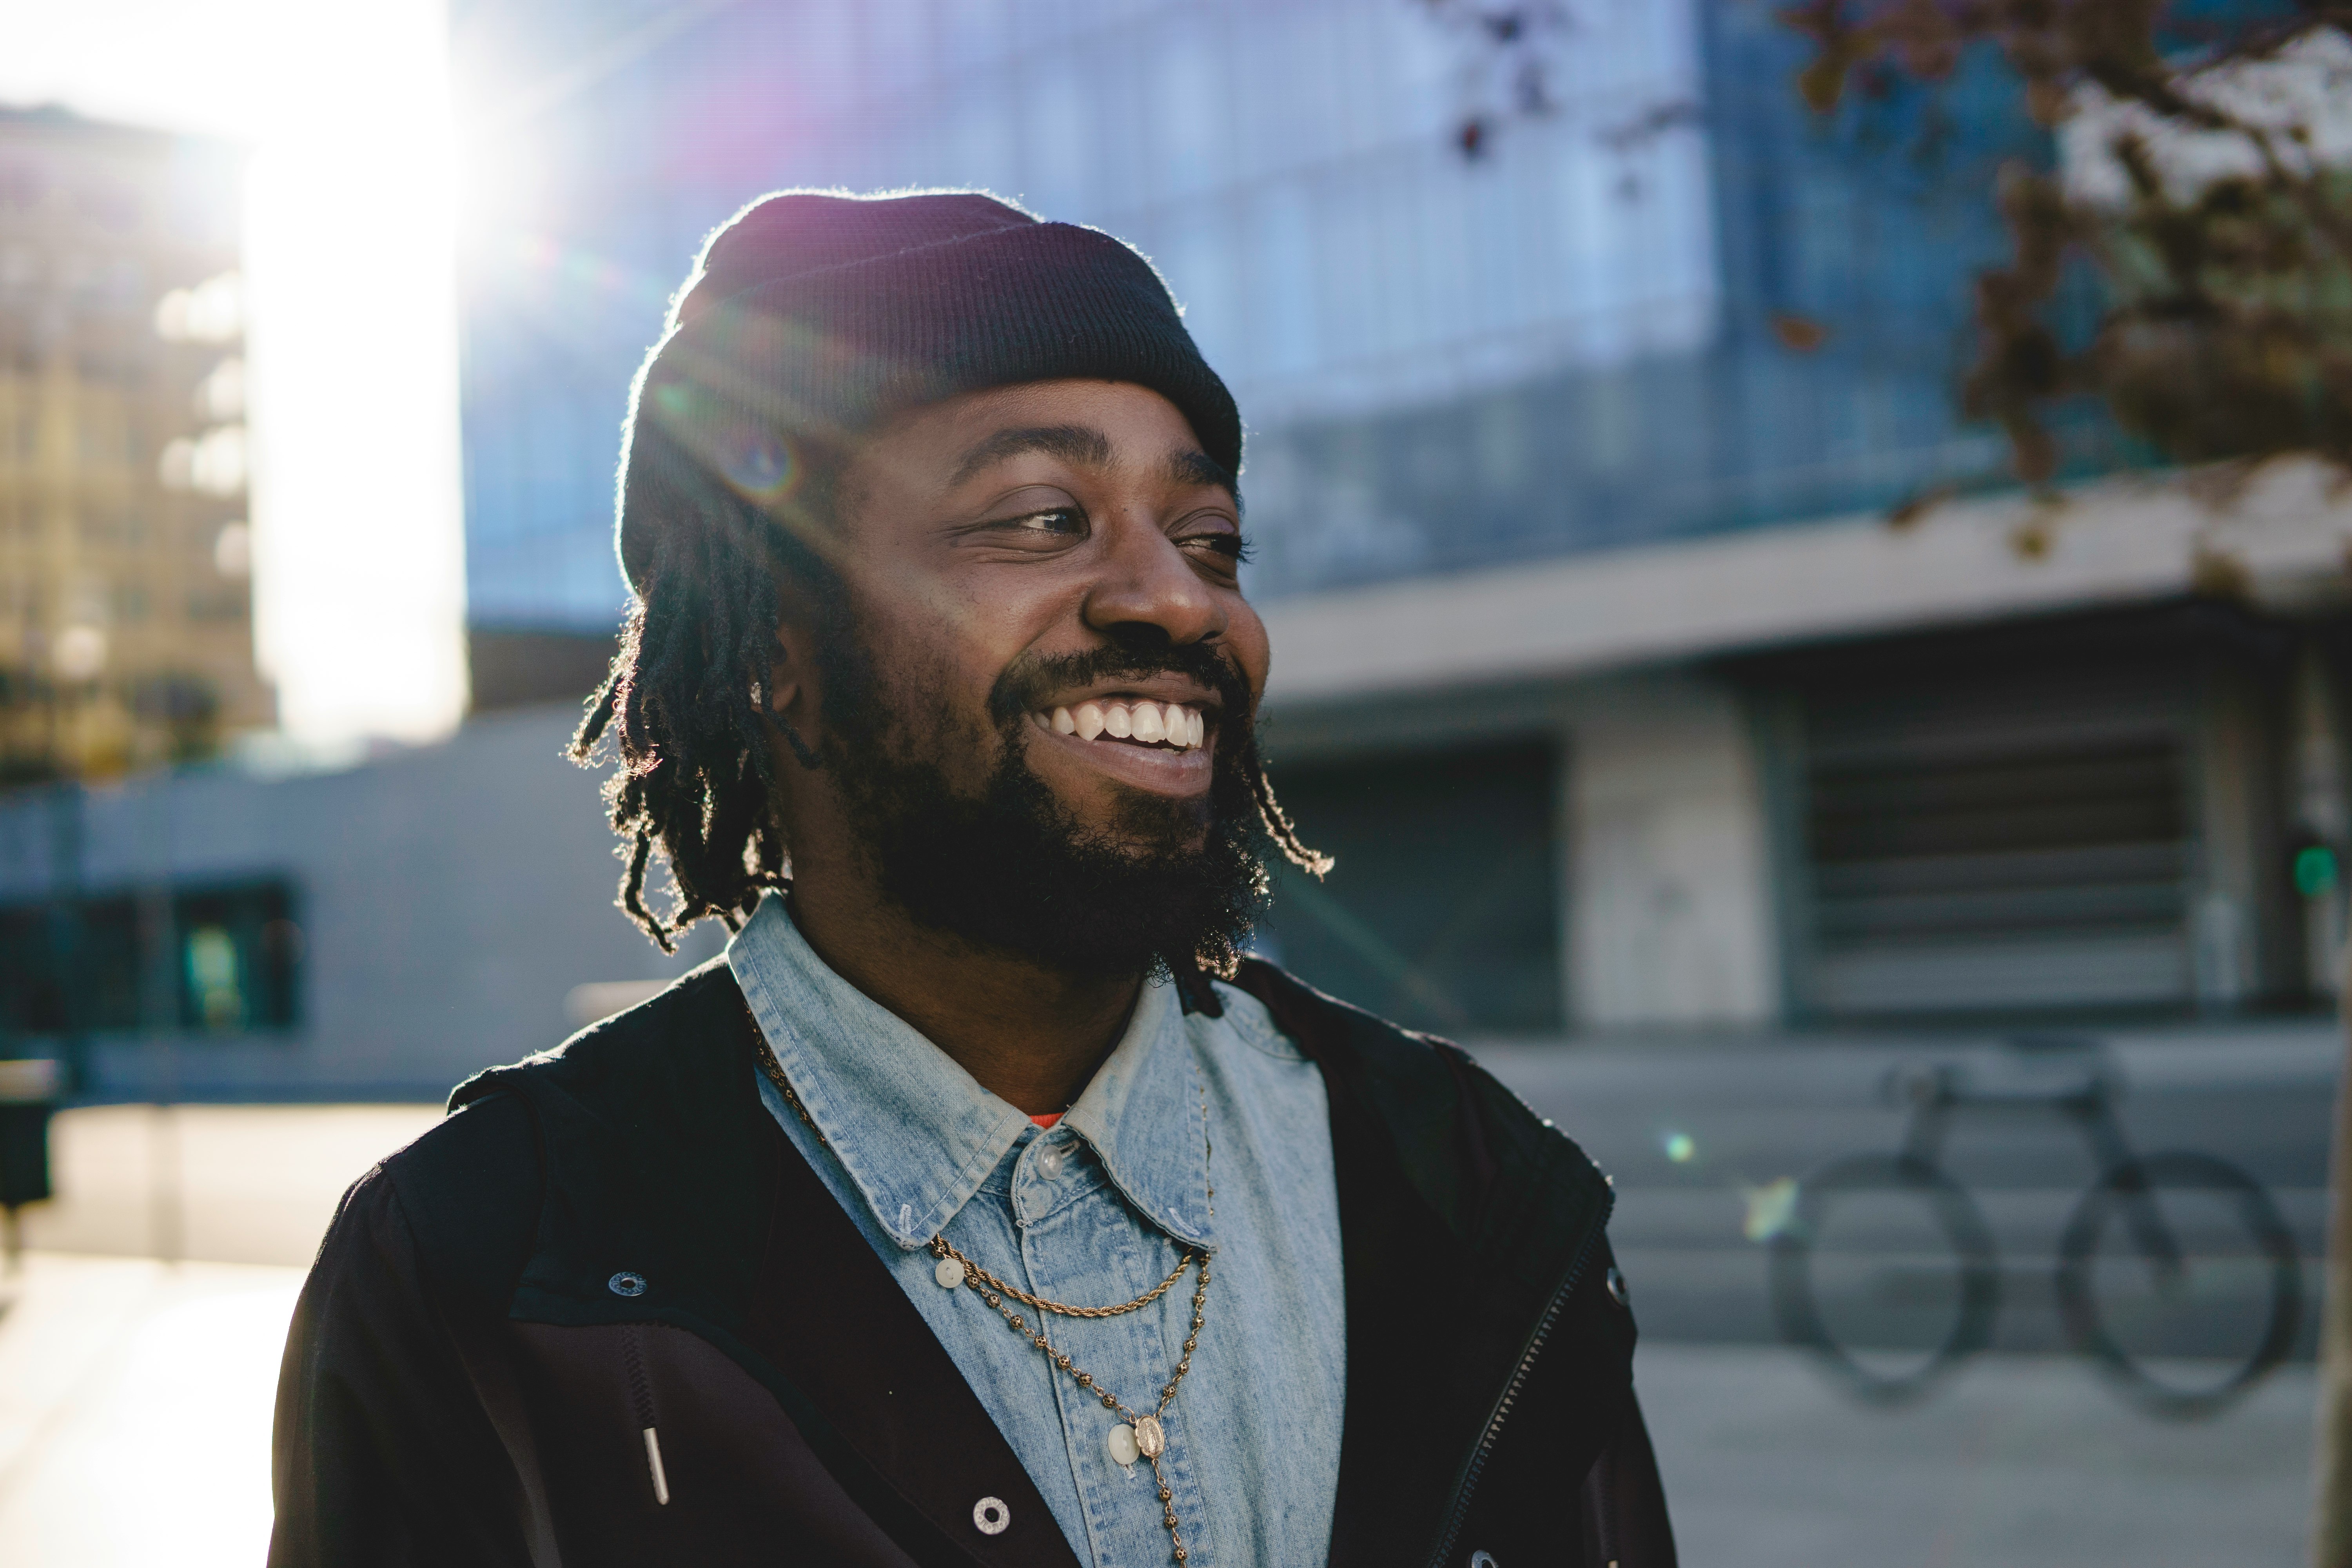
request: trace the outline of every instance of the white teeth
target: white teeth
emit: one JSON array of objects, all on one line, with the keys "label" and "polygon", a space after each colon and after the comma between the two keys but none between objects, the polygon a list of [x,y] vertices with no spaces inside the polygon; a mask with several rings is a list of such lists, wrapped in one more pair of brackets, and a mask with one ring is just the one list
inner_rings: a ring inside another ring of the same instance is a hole
[{"label": "white teeth", "polygon": [[1148,701],[1102,703],[1086,701],[1074,709],[1058,705],[1048,714],[1037,714],[1037,721],[1055,732],[1091,741],[1102,736],[1150,744],[1161,743],[1179,751],[1197,748],[1204,744],[1205,722],[1202,715],[1173,702],[1163,705]]}]

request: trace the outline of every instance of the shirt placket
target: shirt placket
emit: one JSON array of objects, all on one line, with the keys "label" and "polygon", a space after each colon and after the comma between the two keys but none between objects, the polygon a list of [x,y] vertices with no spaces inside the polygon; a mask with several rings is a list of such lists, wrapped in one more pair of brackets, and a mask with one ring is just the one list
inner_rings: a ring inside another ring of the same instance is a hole
[{"label": "shirt placket", "polygon": [[[1129,1205],[1075,1142],[1065,1142],[1062,1169],[1049,1176],[1051,1142],[1024,1157],[1016,1169],[1016,1212],[1028,1216],[1017,1228],[1026,1289],[1047,1300],[1092,1306],[1132,1300],[1165,1279],[1183,1255],[1179,1246],[1154,1227],[1139,1225]],[[1054,1384],[1066,1443],[1095,1559],[1099,1563],[1169,1563],[1172,1552],[1152,1467],[1143,1460],[1125,1468],[1113,1461],[1110,1431],[1128,1418],[1062,1372]],[[1095,1320],[1043,1313],[1045,1337],[1137,1415],[1151,1415],[1181,1353],[1198,1278],[1190,1272],[1156,1301],[1136,1312]],[[1183,1534],[1189,1568],[1210,1563],[1208,1527],[1185,1406],[1187,1394],[1203,1370],[1196,1354],[1192,1372],[1160,1418],[1170,1442],[1159,1466]]]}]

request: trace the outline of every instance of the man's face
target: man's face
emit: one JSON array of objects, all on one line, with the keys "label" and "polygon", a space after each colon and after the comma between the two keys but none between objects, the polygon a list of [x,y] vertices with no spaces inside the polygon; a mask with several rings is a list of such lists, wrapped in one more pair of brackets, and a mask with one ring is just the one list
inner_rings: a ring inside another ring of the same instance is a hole
[{"label": "man's face", "polygon": [[1227,952],[1263,897],[1252,720],[1268,666],[1265,628],[1238,589],[1241,525],[1230,481],[1203,453],[1183,416],[1160,395],[1129,384],[1059,381],[976,393],[901,415],[864,443],[844,476],[836,552],[847,612],[811,649],[829,772],[861,851],[888,894],[924,923],[1078,971],[1139,970],[1158,957]]}]

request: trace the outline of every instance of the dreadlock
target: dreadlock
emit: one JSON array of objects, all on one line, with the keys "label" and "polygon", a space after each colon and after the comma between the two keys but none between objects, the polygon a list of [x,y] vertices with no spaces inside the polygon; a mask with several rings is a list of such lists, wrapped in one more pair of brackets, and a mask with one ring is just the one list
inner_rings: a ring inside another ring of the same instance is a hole
[{"label": "dreadlock", "polygon": [[1269,837],[1289,863],[1319,880],[1336,864],[1333,858],[1305,845],[1288,816],[1277,802],[1269,778],[1261,759],[1254,768],[1251,782],[1254,800]]},{"label": "dreadlock", "polygon": [[[604,788],[612,825],[625,845],[617,904],[665,952],[675,952],[679,933],[707,916],[737,930],[765,890],[789,881],[790,849],[772,805],[777,778],[769,687],[783,605],[779,584],[790,581],[826,619],[822,635],[848,636],[847,607],[837,574],[811,542],[832,516],[843,453],[808,441],[793,441],[779,466],[790,473],[786,497],[748,495],[723,456],[698,449],[658,419],[637,420],[632,437],[625,506],[652,520],[650,558],[640,566],[616,655],[567,751],[574,761],[590,767],[609,735],[619,764]],[[1251,795],[1272,841],[1288,861],[1319,879],[1333,862],[1307,847],[1276,801],[1264,767],[1252,757]],[[667,915],[651,909],[646,889],[656,854],[667,864],[676,896]],[[783,731],[797,753],[802,739]]]},{"label": "dreadlock", "polygon": [[[677,934],[701,918],[715,916],[734,930],[765,889],[783,884],[790,853],[770,804],[778,781],[770,737],[769,688],[781,616],[780,578],[788,577],[829,601],[832,571],[773,510],[740,496],[658,420],[641,420],[633,433],[627,505],[656,508],[652,553],[631,600],[616,655],[568,749],[573,760],[590,766],[608,733],[620,764],[604,787],[612,824],[626,846],[617,903],[665,952],[674,952]],[[786,520],[805,526],[830,500],[829,474],[811,474],[813,452],[793,452],[803,469]],[[676,897],[667,916],[656,914],[646,900],[646,881],[656,851],[667,865]]]}]

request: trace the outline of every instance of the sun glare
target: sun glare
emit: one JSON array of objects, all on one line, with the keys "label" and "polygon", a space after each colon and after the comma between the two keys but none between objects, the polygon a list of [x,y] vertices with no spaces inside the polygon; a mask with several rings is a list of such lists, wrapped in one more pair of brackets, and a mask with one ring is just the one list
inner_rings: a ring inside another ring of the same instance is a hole
[{"label": "sun glare", "polygon": [[[60,103],[91,117],[231,138],[250,149],[243,292],[249,350],[234,385],[206,390],[252,407],[250,449],[171,453],[194,482],[223,476],[232,459],[250,473],[257,638],[288,730],[323,741],[373,735],[419,741],[447,732],[464,710],[463,595],[452,231],[457,190],[444,8],[433,0],[388,0],[326,5],[298,0],[87,0],[12,20],[10,47],[0,58],[0,101]],[[238,305],[230,282],[157,303],[159,330],[194,332]]]}]

